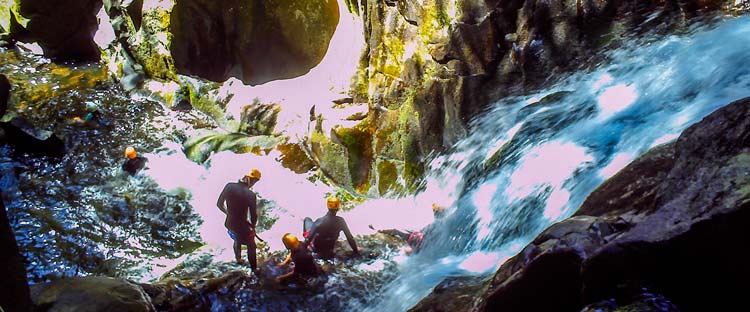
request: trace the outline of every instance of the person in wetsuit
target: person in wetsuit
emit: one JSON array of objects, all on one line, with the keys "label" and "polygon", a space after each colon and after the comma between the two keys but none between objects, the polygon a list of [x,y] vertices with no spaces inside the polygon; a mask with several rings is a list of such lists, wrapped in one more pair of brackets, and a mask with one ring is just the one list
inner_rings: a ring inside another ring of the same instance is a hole
[{"label": "person in wetsuit", "polygon": [[287,249],[291,252],[282,263],[278,264],[279,267],[286,265],[293,261],[294,264],[293,271],[280,276],[276,278],[277,282],[284,283],[288,282],[296,278],[313,277],[318,275],[319,271],[312,254],[306,247],[301,244],[297,237],[293,236],[289,233],[285,233],[282,238],[282,241]]},{"label": "person in wetsuit", "polygon": [[359,251],[355,241],[344,219],[336,215],[340,207],[340,199],[331,196],[327,201],[328,213],[312,223],[310,218],[306,218],[304,222],[305,226],[304,230],[306,234],[305,248],[312,245],[312,250],[316,252],[319,257],[323,259],[331,259],[335,257],[334,248],[337,240],[341,231],[343,231],[349,244],[353,250],[354,256],[359,256]]},{"label": "person in wetsuit", "polygon": [[[233,247],[235,258],[238,264],[242,264],[241,253],[241,246],[245,244],[248,248],[247,253],[248,261],[253,271],[257,273],[256,247],[255,238],[255,229],[257,222],[257,208],[256,195],[250,188],[259,181],[261,174],[258,169],[253,169],[239,181],[226,184],[217,201],[217,206],[222,212],[226,214],[225,226],[229,235],[234,241]],[[250,216],[250,221],[248,221],[248,213]]]},{"label": "person in wetsuit", "polygon": [[132,176],[136,175],[140,170],[144,168],[147,161],[146,157],[137,156],[137,153],[134,147],[128,146],[125,151],[125,155],[128,159],[122,166],[122,170],[126,172]]},{"label": "person in wetsuit", "polygon": [[413,231],[404,231],[395,229],[383,230],[379,230],[378,232],[394,236],[402,239],[407,242],[408,247],[403,250],[407,255],[418,252],[421,248],[426,236],[430,237],[435,229],[437,222],[445,216],[447,208],[436,203],[432,203],[432,208],[434,219],[432,223],[431,223],[421,230]]}]

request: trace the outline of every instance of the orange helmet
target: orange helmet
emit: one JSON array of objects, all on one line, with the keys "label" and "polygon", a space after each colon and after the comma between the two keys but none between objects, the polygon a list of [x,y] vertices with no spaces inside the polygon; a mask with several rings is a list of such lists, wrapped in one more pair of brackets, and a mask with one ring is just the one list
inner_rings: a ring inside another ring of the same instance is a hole
[{"label": "orange helmet", "polygon": [[300,244],[300,242],[296,236],[291,235],[291,233],[285,233],[282,237],[282,241],[285,247],[290,250],[292,249],[296,249]]},{"label": "orange helmet", "polygon": [[261,172],[258,169],[254,168],[253,167],[249,173],[245,175],[245,177],[252,178],[260,180],[261,176]]},{"label": "orange helmet", "polygon": [[137,154],[135,148],[131,146],[129,146],[125,149],[125,153],[124,153],[127,158],[132,159],[136,158]]},{"label": "orange helmet", "polygon": [[332,196],[327,199],[327,208],[331,210],[338,210],[340,207],[340,199]]}]

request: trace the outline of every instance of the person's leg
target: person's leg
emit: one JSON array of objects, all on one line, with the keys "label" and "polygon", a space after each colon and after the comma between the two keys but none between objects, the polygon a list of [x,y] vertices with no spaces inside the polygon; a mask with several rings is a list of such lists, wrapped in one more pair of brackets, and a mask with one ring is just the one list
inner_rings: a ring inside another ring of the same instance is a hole
[{"label": "person's leg", "polygon": [[256,271],[257,269],[256,247],[256,246],[255,242],[253,237],[252,239],[251,237],[250,242],[247,246],[248,246],[247,255],[248,257],[248,261],[253,271]]},{"label": "person's leg", "polygon": [[241,254],[241,244],[236,240],[234,240],[233,248],[235,257],[237,263],[242,263]]}]

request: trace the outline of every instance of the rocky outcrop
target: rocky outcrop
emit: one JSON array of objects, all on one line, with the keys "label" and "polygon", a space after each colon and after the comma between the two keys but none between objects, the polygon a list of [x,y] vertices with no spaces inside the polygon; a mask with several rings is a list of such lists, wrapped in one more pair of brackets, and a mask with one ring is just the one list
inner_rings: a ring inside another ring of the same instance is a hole
[{"label": "rocky outcrop", "polygon": [[[25,119],[18,117],[14,117],[8,122],[0,122],[0,145],[9,144],[17,153],[27,153],[33,156],[48,156],[59,157],[63,155],[65,151],[64,142],[54,134],[50,132],[38,129]],[[5,75],[0,75],[0,118],[2,118],[7,110],[10,97],[10,83]]]},{"label": "rocky outcrop", "polygon": [[32,287],[32,297],[36,310],[55,312],[77,311],[142,312],[150,312],[155,310],[148,297],[140,286],[131,283],[123,280],[106,277],[85,277],[83,278],[70,278],[44,284],[37,284]]},{"label": "rocky outcrop", "polygon": [[234,311],[249,307],[262,311],[296,311],[300,309],[312,311],[345,311],[342,306],[348,300],[340,300],[359,291],[363,291],[383,282],[387,275],[396,270],[395,264],[382,271],[371,271],[357,267],[371,265],[375,262],[390,261],[387,256],[391,249],[397,249],[402,246],[403,242],[383,234],[356,237],[362,257],[351,260],[351,251],[346,243],[336,249],[336,260],[332,262],[318,262],[321,270],[326,273],[314,278],[300,279],[288,284],[280,284],[274,279],[289,269],[275,266],[286,257],[286,252],[259,252],[260,275],[250,273],[247,266],[215,261],[211,255],[189,260],[164,275],[157,283],[141,285],[158,311]]},{"label": "rocky outcrop", "polygon": [[[430,153],[447,149],[466,134],[468,122],[491,103],[508,94],[523,93],[548,84],[565,72],[600,61],[604,48],[616,46],[628,35],[649,31],[667,31],[688,23],[692,17],[708,15],[719,10],[739,12],[746,9],[747,3],[734,1],[543,1],[531,0],[491,1],[400,0],[396,1],[361,1],[359,7],[363,19],[366,45],[352,93],[355,103],[369,103],[369,115],[355,129],[371,129],[371,155],[358,153],[347,146],[331,146],[320,154],[342,154],[339,150],[348,150],[348,157],[370,157],[359,161],[368,165],[367,175],[352,187],[375,193],[370,187],[383,185],[388,190],[418,189],[419,176]],[[392,174],[381,174],[381,168],[395,168],[396,178],[391,178]],[[346,186],[347,174],[331,177]]]},{"label": "rocky outcrop", "polygon": [[21,256],[6,212],[1,193],[0,194],[0,250],[4,250],[0,256],[0,273],[4,276],[0,280],[0,288],[4,290],[0,294],[0,308],[5,311],[31,311],[31,306],[30,295],[26,275],[26,269]]},{"label": "rocky outcrop", "polygon": [[578,311],[585,307],[641,305],[644,292],[660,294],[646,301],[672,304],[683,311],[731,310],[733,306],[741,305],[745,282],[750,276],[750,271],[743,258],[736,253],[736,248],[750,243],[750,104],[749,97],[720,109],[684,131],[676,142],[654,148],[593,191],[574,216],[547,229],[517,255],[503,264],[494,277],[488,289],[474,304],[472,311],[506,310],[511,311]]},{"label": "rocky outcrop", "polygon": [[339,14],[337,1],[307,0],[283,1],[236,0],[224,1],[185,0],[177,2],[171,13],[171,30],[173,37],[171,44],[171,52],[177,68],[180,73],[202,77],[214,81],[223,81],[231,77],[237,77],[245,83],[255,85],[278,79],[292,78],[303,75],[320,62],[327,51],[328,44],[338,23]]},{"label": "rocky outcrop", "polygon": [[102,0],[69,0],[57,1],[35,0],[20,0],[20,14],[29,20],[24,31],[17,31],[15,35],[20,36],[19,40],[26,41],[34,41],[39,43],[43,49],[46,56],[58,61],[97,61],[101,58],[99,49],[93,40],[94,34],[98,28],[97,13],[102,6]]}]

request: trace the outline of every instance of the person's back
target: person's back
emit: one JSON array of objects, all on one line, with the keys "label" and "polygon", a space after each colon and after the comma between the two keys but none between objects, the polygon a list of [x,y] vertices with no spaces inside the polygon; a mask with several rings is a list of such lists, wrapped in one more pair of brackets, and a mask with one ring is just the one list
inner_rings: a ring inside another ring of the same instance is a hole
[{"label": "person's back", "polygon": [[241,235],[248,231],[251,225],[247,218],[249,212],[252,219],[254,219],[256,202],[256,194],[248,188],[246,184],[237,182],[231,182],[226,185],[223,193],[226,199],[227,211],[227,217],[224,225],[236,233]]},{"label": "person's back", "polygon": [[[217,201],[217,208],[227,216],[224,224],[228,231],[227,232],[234,242],[233,249],[237,263],[242,263],[241,256],[241,246],[244,245],[248,247],[247,252],[249,264],[256,275],[258,274],[257,267],[255,236],[255,229],[258,219],[256,207],[256,194],[250,189],[260,180],[261,174],[258,169],[252,169],[249,173],[244,176],[236,183],[231,182],[226,184]],[[248,222],[248,213],[251,219]]]},{"label": "person's back", "polygon": [[315,252],[323,259],[331,259],[335,256],[334,251],[335,245],[340,233],[344,232],[345,236],[355,255],[358,255],[359,253],[356,243],[344,219],[335,215],[339,209],[340,201],[336,198],[329,198],[327,202],[328,212],[326,215],[316,220],[307,237],[306,245],[311,243]]},{"label": "person's back", "polygon": [[343,218],[330,214],[326,214],[326,215],[316,220],[314,225],[316,236],[312,238],[315,248],[319,250],[330,250],[332,251],[339,236],[341,231],[344,231],[346,224]]},{"label": "person's back", "polygon": [[295,248],[291,250],[290,249],[292,261],[295,263],[294,269],[294,273],[304,276],[313,276],[318,274],[318,270],[311,252],[301,244]]}]

